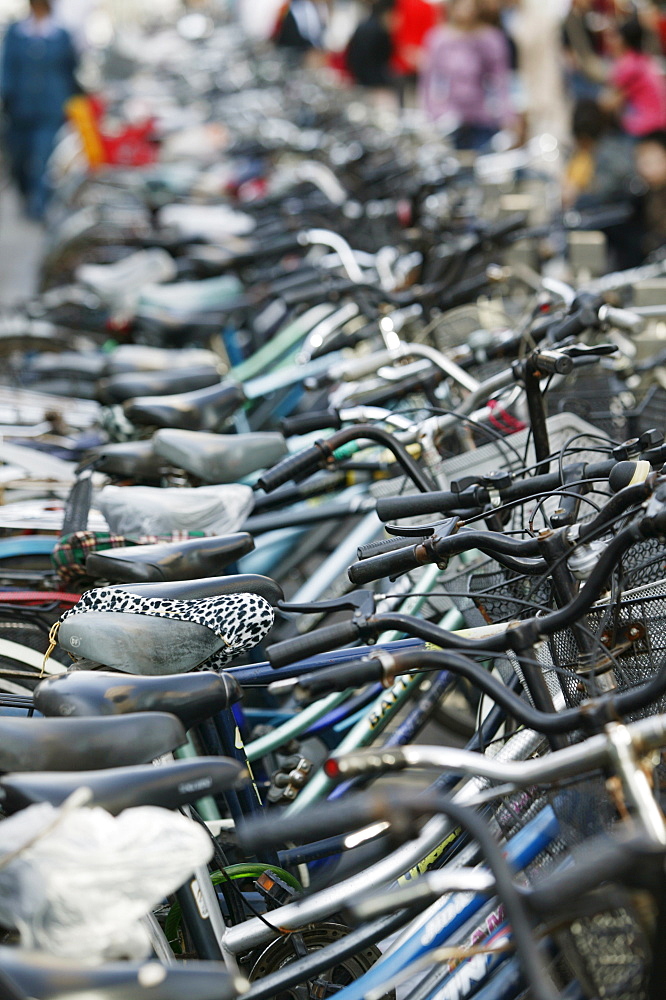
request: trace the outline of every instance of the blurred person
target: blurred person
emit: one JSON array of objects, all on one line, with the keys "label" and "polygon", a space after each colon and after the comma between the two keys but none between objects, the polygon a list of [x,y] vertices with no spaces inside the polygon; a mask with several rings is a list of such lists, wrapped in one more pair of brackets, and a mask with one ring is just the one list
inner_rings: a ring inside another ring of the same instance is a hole
[{"label": "blurred person", "polygon": [[561,142],[569,139],[570,109],[564,83],[564,62],[561,40],[562,25],[569,9],[569,0],[517,0],[509,11],[508,27],[516,45],[518,56],[518,74],[522,96],[522,110],[524,114],[526,138],[548,133]]},{"label": "blurred person", "polygon": [[613,126],[613,119],[592,99],[580,99],[575,106],[572,118],[572,132],[574,140],[574,148],[566,168],[563,183],[563,204],[565,208],[583,209],[615,204],[629,195],[635,175],[633,143]]},{"label": "blurred person", "polygon": [[612,28],[608,33],[607,44],[609,54],[615,59],[606,78],[611,87],[601,94],[600,101],[604,108],[617,114],[625,131],[631,136],[640,136],[656,130],[666,128],[666,81],[655,59],[644,51],[646,40],[646,32],[638,18],[632,18]]},{"label": "blurred person", "polygon": [[277,46],[304,55],[310,52],[321,51],[324,47],[324,38],[328,21],[328,3],[315,0],[287,0],[280,10],[273,35],[273,40]]},{"label": "blurred person", "polygon": [[12,176],[24,200],[27,214],[34,219],[42,219],[51,193],[47,175],[47,162],[54,147],[56,135],[65,120],[65,104],[79,89],[76,81],[77,55],[70,34],[55,22],[49,0],[30,0],[30,15],[25,19],[11,24],[5,34],[2,50],[2,70],[0,80],[0,96],[6,118],[5,142]]},{"label": "blurred person", "polygon": [[632,17],[618,24],[614,23],[606,30],[606,48],[611,60],[610,64],[602,59],[581,51],[576,53],[581,67],[590,79],[605,86],[599,91],[598,100],[604,109],[616,115],[626,133],[635,137],[666,127],[666,81],[655,58],[646,51],[650,37],[649,33],[637,17]]},{"label": "blurred person", "polygon": [[563,177],[562,198],[563,207],[581,212],[599,212],[594,225],[606,235],[612,268],[622,269],[639,265],[644,257],[641,186],[636,173],[633,140],[619,130],[613,118],[592,99],[581,99],[575,106],[572,119],[572,131],[574,138],[574,148]]},{"label": "blurred person", "polygon": [[514,118],[510,95],[509,50],[505,39],[499,30],[487,24],[482,18],[478,0],[451,0],[447,23],[437,27],[426,37],[419,86],[420,103],[431,120],[445,122],[450,119],[456,123],[453,135],[454,146],[459,149],[481,150],[488,146],[493,136],[502,129],[511,125]]},{"label": "blurred person", "polygon": [[594,32],[591,26],[591,18],[595,13],[593,0],[572,0],[571,6],[562,26],[562,40],[568,89],[574,99],[597,99],[600,89],[600,83],[589,77],[581,68],[581,62],[591,62],[600,55],[601,45],[601,31]]},{"label": "blurred person", "polygon": [[647,254],[662,247],[666,242],[666,130],[662,129],[648,133],[637,140],[635,150],[637,171],[647,187],[645,199],[643,223],[643,252]]},{"label": "blurred person", "polygon": [[354,80],[363,87],[384,90],[394,90],[394,78],[390,65],[392,50],[391,32],[394,4],[394,0],[377,0],[372,5],[369,15],[358,24],[349,41],[346,52],[346,65]]}]

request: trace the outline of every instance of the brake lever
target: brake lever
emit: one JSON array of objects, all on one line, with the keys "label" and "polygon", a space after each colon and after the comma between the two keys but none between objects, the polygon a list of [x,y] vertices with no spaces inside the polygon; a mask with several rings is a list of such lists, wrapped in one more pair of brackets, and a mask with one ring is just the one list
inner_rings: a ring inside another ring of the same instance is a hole
[{"label": "brake lever", "polygon": [[584,358],[602,357],[611,355],[618,351],[618,346],[614,344],[610,343],[594,345],[584,345],[579,343],[568,346],[561,349],[562,353],[573,359]]},{"label": "brake lever", "polygon": [[368,617],[375,613],[376,605],[374,591],[362,589],[353,591],[341,597],[324,601],[299,604],[293,604],[288,602],[278,601],[276,607],[279,611],[294,613],[314,614],[322,612],[353,611],[355,617]]},{"label": "brake lever", "polygon": [[446,537],[454,532],[460,520],[460,517],[450,517],[439,521],[433,522],[427,526],[421,525],[410,525],[385,524],[385,529],[388,534],[395,536],[403,536],[418,539],[422,539],[435,536],[440,537]]}]

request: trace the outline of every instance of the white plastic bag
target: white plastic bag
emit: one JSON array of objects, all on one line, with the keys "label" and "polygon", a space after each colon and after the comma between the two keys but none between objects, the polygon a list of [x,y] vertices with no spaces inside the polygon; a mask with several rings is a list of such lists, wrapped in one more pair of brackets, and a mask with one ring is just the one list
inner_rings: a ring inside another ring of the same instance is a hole
[{"label": "white plastic bag", "polygon": [[198,865],[205,864],[212,856],[212,843],[203,828],[179,813],[152,806],[133,807],[114,817],[101,808],[78,808],[62,812],[48,803],[32,806],[0,823],[0,924],[19,929],[22,946],[94,964],[123,958],[140,959],[149,953],[149,940],[140,920],[169,894],[182,885]]},{"label": "white plastic bag", "polygon": [[220,486],[185,488],[128,487],[106,486],[101,490],[94,504],[104,516],[112,532],[123,535],[163,535],[182,530],[200,530],[211,536],[234,532],[240,528],[251,512],[254,501],[252,488],[241,484],[228,484]]}]

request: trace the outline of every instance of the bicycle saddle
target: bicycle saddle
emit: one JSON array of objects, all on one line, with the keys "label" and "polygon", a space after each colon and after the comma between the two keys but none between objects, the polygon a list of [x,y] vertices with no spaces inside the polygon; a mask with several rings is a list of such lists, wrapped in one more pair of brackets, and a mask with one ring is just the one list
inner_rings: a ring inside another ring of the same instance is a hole
[{"label": "bicycle saddle", "polygon": [[113,263],[99,264],[84,263],[75,269],[76,280],[85,285],[106,302],[124,301],[139,293],[148,284],[174,280],[177,274],[176,262],[167,251],[157,246],[143,250],[139,250]]},{"label": "bicycle saddle", "polygon": [[[270,578],[259,574],[234,574],[234,575],[214,577],[183,581],[172,581],[142,584],[113,584],[108,590],[122,589],[138,596],[182,600],[194,600],[203,598],[245,593],[253,594],[263,597],[273,608],[279,600],[284,600],[284,594],[281,586]],[[0,541],[0,554],[3,547]]]},{"label": "bicycle saddle", "polygon": [[100,378],[104,372],[105,362],[105,356],[98,351],[64,351],[59,353],[53,352],[45,352],[25,362],[31,373],[38,373],[42,375],[74,376],[92,380]]},{"label": "bicycle saddle", "polygon": [[203,430],[214,431],[220,428],[225,422],[246,399],[240,385],[229,380],[206,388],[184,393],[171,395],[135,397],[126,401],[123,406],[126,417],[136,426],[174,427],[187,430]]},{"label": "bicycle saddle", "polygon": [[166,285],[152,285],[143,289],[140,295],[136,312],[139,317],[165,313],[177,315],[224,309],[229,304],[235,301],[242,293],[243,287],[239,279],[232,275],[224,275],[198,281],[182,281]]},{"label": "bicycle saddle", "polygon": [[204,625],[179,619],[155,618],[126,614],[121,611],[111,612],[88,611],[84,614],[76,614],[61,623],[58,638],[59,644],[70,653],[124,672],[143,674],[164,674],[181,673],[191,670],[208,659],[223,646],[223,640]]},{"label": "bicycle saddle", "polygon": [[34,702],[37,709],[46,717],[105,716],[150,711],[167,712],[174,715],[188,728],[228,708],[242,697],[241,689],[230,673],[205,671],[171,676],[130,676],[98,671],[85,670],[59,675],[60,683],[52,683],[50,678],[41,682],[34,691]]},{"label": "bicycle saddle", "polygon": [[202,795],[220,795],[235,785],[246,773],[241,764],[233,759],[222,757],[205,757],[194,760],[179,761],[157,767],[150,765],[106,769],[95,772],[38,772],[30,774],[8,774],[0,779],[0,801],[5,812],[12,813],[37,803],[47,802],[55,806],[61,805],[72,792],[83,785],[92,791],[91,805],[99,806],[114,815],[132,807],[150,805],[173,809],[200,799]]},{"label": "bicycle saddle", "polygon": [[188,488],[160,488],[145,486],[120,487],[111,485],[104,487],[97,496],[94,504],[103,514],[112,532],[129,536],[150,534],[165,535],[180,531],[200,531],[209,536],[221,536],[237,532],[249,515],[254,505],[254,495],[251,487],[240,484],[227,484]]},{"label": "bicycle saddle", "polygon": [[234,434],[215,434],[168,428],[155,432],[151,442],[155,453],[174,465],[207,482],[216,484],[233,483],[258,470],[272,466],[280,460],[288,451],[283,435],[275,432],[262,432]]},{"label": "bicycle saddle", "polygon": [[108,377],[123,374],[158,371],[165,372],[194,367],[216,367],[220,358],[211,351],[205,349],[181,347],[177,349],[172,349],[135,344],[126,344],[118,347],[107,357],[104,368],[104,375]]},{"label": "bicycle saddle", "polygon": [[95,459],[95,470],[106,474],[134,479],[145,479],[154,480],[165,474],[169,468],[168,462],[156,454],[149,441],[133,441],[101,445],[86,453],[85,461]]},{"label": "bicycle saddle", "polygon": [[155,396],[186,393],[220,384],[220,377],[216,367],[207,365],[199,365],[168,371],[157,371],[114,375],[100,380],[96,388],[96,398],[103,404],[121,403],[134,397]]},{"label": "bicycle saddle", "polygon": [[102,588],[86,592],[74,607],[65,612],[60,619],[58,642],[72,654],[128,673],[153,674],[184,673],[214,656],[213,664],[220,666],[240,653],[255,646],[268,634],[274,619],[273,609],[262,597],[246,593],[187,601],[140,597],[122,589]]},{"label": "bicycle saddle", "polygon": [[202,961],[190,962],[182,967],[176,965],[164,966],[156,961],[108,963],[98,967],[79,965],[38,952],[0,946],[0,987],[7,983],[9,996],[30,997],[36,1000],[60,1000],[64,996],[71,1000],[80,994],[100,1000],[147,1000],[181,1000],[186,997],[190,1000],[234,1000],[238,995],[238,981],[228,973],[223,963]]},{"label": "bicycle saddle", "polygon": [[218,243],[230,237],[239,237],[247,235],[255,229],[256,223],[252,216],[224,204],[214,205],[201,205],[189,203],[174,202],[160,208],[158,215],[160,226],[172,228],[190,239],[198,237],[212,243]]},{"label": "bicycle saddle", "polygon": [[38,718],[0,718],[0,772],[94,770],[107,767],[120,767],[148,762],[181,746],[186,740],[185,728],[174,716],[159,712],[148,712],[113,718],[42,719]]},{"label": "bicycle saddle", "polygon": [[121,583],[150,583],[180,581],[213,576],[255,548],[252,536],[244,532],[234,534],[192,539],[180,542],[167,542],[112,549],[90,554],[86,560],[86,572],[96,578]]}]

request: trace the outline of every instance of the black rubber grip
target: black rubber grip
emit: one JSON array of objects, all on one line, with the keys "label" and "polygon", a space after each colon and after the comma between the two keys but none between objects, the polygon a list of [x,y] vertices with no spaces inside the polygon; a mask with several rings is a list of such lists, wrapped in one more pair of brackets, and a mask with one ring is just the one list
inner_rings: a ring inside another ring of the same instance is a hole
[{"label": "black rubber grip", "polygon": [[284,418],[280,422],[281,431],[285,436],[298,435],[331,428],[338,429],[343,425],[338,411],[334,409],[300,414]]},{"label": "black rubber grip", "polygon": [[298,678],[299,689],[313,696],[319,696],[336,691],[343,691],[348,688],[358,687],[382,679],[383,669],[379,659],[364,658],[317,670]]},{"label": "black rubber grip", "polygon": [[362,560],[351,565],[347,573],[350,581],[356,585],[361,585],[387,577],[392,578],[417,568],[422,564],[415,554],[416,545],[411,545],[410,547],[396,550]]},{"label": "black rubber grip", "polygon": [[628,460],[618,462],[614,467],[609,476],[609,485],[611,489],[615,493],[629,485],[636,472],[637,462]]},{"label": "black rubber grip", "polygon": [[283,667],[305,658],[329,651],[353,642],[359,639],[359,632],[357,624],[351,620],[316,629],[315,631],[277,643],[268,648],[267,655],[272,667],[277,668]]},{"label": "black rubber grip", "polygon": [[[254,853],[286,843],[302,843],[321,839],[323,831],[327,837],[344,833],[365,826],[383,816],[383,808],[377,808],[375,795],[369,793],[363,796],[356,796],[350,800],[338,800],[319,804],[314,808],[293,816],[275,815],[251,821],[237,828],[238,841],[248,853]],[[386,799],[382,797],[383,806],[386,810]]]},{"label": "black rubber grip", "polygon": [[554,342],[558,342],[563,341],[570,337],[578,336],[586,330],[589,326],[589,316],[586,310],[582,310],[552,326],[549,331],[549,339]]},{"label": "black rubber grip", "polygon": [[409,547],[415,544],[414,538],[402,537],[391,537],[381,539],[359,546],[357,550],[357,555],[359,560],[366,559],[373,556],[382,554],[400,549]]},{"label": "black rubber grip", "polygon": [[295,454],[289,456],[267,471],[258,479],[257,483],[265,492],[269,493],[288,482],[317,469],[319,465],[325,458],[320,448],[313,446]]},{"label": "black rubber grip", "polygon": [[603,302],[602,297],[589,297],[574,313],[550,327],[548,334],[548,339],[551,343],[563,341],[570,337],[576,337],[588,329],[599,325],[598,311]]},{"label": "black rubber grip", "polygon": [[435,491],[421,494],[389,497],[378,499],[376,508],[378,517],[385,522],[392,521],[403,517],[416,516],[427,514],[443,513],[453,509],[457,509],[460,505],[460,495],[449,491]]}]

